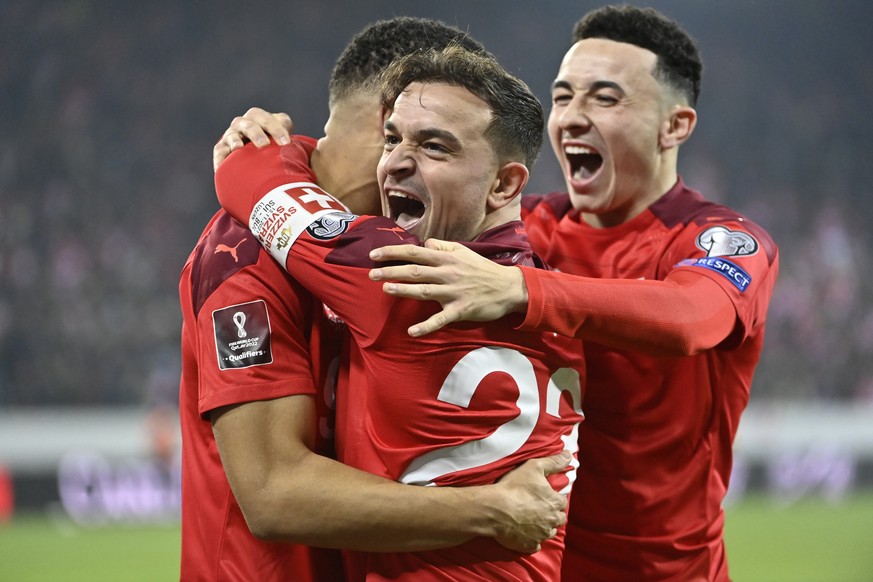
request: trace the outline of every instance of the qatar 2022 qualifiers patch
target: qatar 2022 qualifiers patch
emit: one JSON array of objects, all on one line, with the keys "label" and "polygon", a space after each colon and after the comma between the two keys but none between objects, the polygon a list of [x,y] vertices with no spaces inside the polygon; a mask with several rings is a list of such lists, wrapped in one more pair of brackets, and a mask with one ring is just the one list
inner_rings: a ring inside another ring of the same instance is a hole
[{"label": "qatar 2022 qualifiers patch", "polygon": [[235,305],[213,311],[212,315],[219,368],[223,370],[244,368],[272,363],[273,359],[271,348],[271,331],[267,306],[263,299]]}]

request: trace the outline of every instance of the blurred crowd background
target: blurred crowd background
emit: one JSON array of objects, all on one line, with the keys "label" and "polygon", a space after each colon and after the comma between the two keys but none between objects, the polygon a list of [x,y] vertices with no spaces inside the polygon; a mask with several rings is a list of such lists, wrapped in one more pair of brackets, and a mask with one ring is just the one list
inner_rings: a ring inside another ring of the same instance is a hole
[{"label": "blurred crowd background", "polygon": [[[0,407],[137,405],[175,401],[178,391],[180,316],[177,291],[179,271],[216,205],[212,188],[211,148],[232,118],[254,105],[291,113],[300,132],[318,136],[327,116],[327,84],[332,64],[348,39],[368,22],[403,14],[438,18],[469,31],[548,103],[550,86],[577,19],[599,2],[485,0],[321,2],[105,2],[81,0],[0,1]],[[688,185],[747,214],[770,231],[781,248],[781,273],[771,305],[765,351],[753,388],[753,401],[873,401],[873,125],[872,4],[864,0],[701,2],[697,0],[646,2],[679,21],[699,40],[705,68],[697,132],[681,152],[681,172]],[[528,191],[563,190],[560,172],[546,143]]]}]

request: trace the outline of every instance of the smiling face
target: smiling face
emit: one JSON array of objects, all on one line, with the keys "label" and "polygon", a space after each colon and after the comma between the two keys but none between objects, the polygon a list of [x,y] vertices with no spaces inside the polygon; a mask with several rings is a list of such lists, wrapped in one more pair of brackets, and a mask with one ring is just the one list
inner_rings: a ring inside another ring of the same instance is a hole
[{"label": "smiling face", "polygon": [[464,88],[445,84],[412,82],[399,96],[385,122],[385,144],[378,171],[384,213],[402,227],[422,240],[434,237],[453,241],[470,241],[495,224],[494,213],[489,213],[488,198],[499,186],[499,159],[484,134],[493,115],[487,103]]},{"label": "smiling face", "polygon": [[573,206],[581,212],[585,220],[594,226],[609,226],[622,223],[636,216],[671,188],[678,178],[676,168],[676,147],[680,142],[673,139],[675,115],[681,105],[673,92],[663,86],[654,76],[656,57],[654,53],[631,44],[596,38],[580,40],[566,53],[552,91],[552,108],[548,121],[548,132],[552,146],[561,165]]}]

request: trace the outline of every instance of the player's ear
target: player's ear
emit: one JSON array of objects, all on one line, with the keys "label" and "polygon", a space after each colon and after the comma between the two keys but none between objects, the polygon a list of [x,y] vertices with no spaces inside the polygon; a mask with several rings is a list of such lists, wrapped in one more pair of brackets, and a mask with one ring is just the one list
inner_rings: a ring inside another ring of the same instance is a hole
[{"label": "player's ear", "polygon": [[661,147],[666,150],[677,147],[686,141],[692,133],[696,125],[697,116],[694,108],[682,105],[677,105],[671,112],[668,118],[663,123],[661,128],[660,143]]},{"label": "player's ear", "polygon": [[519,162],[509,162],[500,167],[488,197],[488,203],[490,208],[495,209],[502,208],[521,195],[523,189],[528,181],[529,175],[529,170],[525,165]]}]

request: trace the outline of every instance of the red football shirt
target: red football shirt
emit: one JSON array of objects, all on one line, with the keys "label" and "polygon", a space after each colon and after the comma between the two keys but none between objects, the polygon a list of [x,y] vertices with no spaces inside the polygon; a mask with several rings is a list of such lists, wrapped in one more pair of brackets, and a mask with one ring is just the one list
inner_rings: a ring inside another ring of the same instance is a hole
[{"label": "red football shirt", "polygon": [[[247,219],[252,230],[280,263],[346,322],[355,343],[348,380],[356,406],[349,407],[350,419],[338,417],[338,425],[346,424],[342,460],[351,465],[401,482],[422,485],[471,485],[491,483],[525,460],[555,453],[567,448],[575,453],[584,370],[580,341],[547,333],[522,333],[504,322],[454,325],[423,338],[410,338],[405,329],[435,312],[435,304],[394,298],[382,292],[380,283],[369,281],[368,270],[376,265],[367,257],[371,249],[402,242],[419,242],[386,218],[353,216],[312,182],[306,152],[295,143],[283,148],[243,148],[224,161],[215,178],[220,201],[231,213]],[[369,580],[553,580],[559,577],[563,532],[535,554],[522,555],[509,551],[490,539],[478,539],[456,547],[429,552],[353,554],[351,579],[365,576]],[[515,222],[490,230],[469,246],[484,256],[510,264],[535,265],[521,222]],[[569,492],[574,470],[556,478],[555,486]]]},{"label": "red football shirt", "polygon": [[315,370],[321,382],[328,382],[328,364],[333,358],[329,345],[319,345],[318,334],[333,334],[332,325],[318,317],[321,305],[281,270],[245,227],[222,211],[213,217],[185,265],[181,275],[180,296],[183,315],[180,408],[182,436],[182,530],[181,581],[275,581],[332,582],[342,577],[340,552],[256,539],[250,532],[228,484],[216,445],[208,412],[218,407],[297,394],[315,395],[319,417],[318,453],[329,453],[332,421],[328,405],[332,400],[315,387],[310,361],[309,341],[317,348]]},{"label": "red football shirt", "polygon": [[[525,197],[525,221],[533,247],[549,265],[565,273],[594,278],[669,280],[675,272],[692,273],[715,280],[736,308],[736,329],[721,345],[698,355],[685,357],[656,357],[633,351],[611,349],[588,340],[584,345],[589,377],[583,406],[587,417],[580,430],[580,469],[569,514],[563,572],[565,580],[728,580],[724,549],[722,501],[727,489],[732,460],[732,445],[762,347],[766,311],[778,270],[778,252],[771,238],[757,225],[728,208],[707,201],[680,183],[643,213],[624,224],[610,228],[592,228],[571,207],[567,194]],[[572,314],[564,313],[561,322],[549,309],[551,292],[571,293],[585,282],[557,287],[529,272],[530,306],[527,321],[573,327]]]}]

